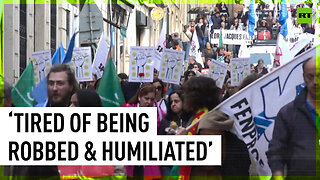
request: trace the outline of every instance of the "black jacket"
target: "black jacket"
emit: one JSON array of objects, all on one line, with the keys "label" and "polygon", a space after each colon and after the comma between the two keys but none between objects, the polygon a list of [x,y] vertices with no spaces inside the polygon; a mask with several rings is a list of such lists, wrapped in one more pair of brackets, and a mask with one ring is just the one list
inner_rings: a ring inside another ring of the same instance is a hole
[{"label": "black jacket", "polygon": [[307,91],[305,88],[298,97],[293,101],[283,107],[279,112],[276,119],[274,128],[273,133],[273,138],[270,143],[268,153],[267,151],[268,162],[272,172],[279,170],[283,171],[286,164],[287,166],[287,175],[292,178],[292,176],[316,176],[316,148],[319,154],[319,146],[316,127],[313,119],[311,113],[306,104],[306,99]]}]

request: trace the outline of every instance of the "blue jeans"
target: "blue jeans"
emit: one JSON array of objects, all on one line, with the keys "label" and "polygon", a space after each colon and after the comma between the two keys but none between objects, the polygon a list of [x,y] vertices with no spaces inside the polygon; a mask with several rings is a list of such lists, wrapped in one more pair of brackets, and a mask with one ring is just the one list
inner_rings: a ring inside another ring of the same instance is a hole
[{"label": "blue jeans", "polygon": [[200,48],[201,53],[204,48],[204,39],[202,39],[202,38],[198,36],[198,40]]},{"label": "blue jeans", "polygon": [[189,56],[190,46],[190,42],[182,42],[183,44],[183,49],[185,52],[185,59],[183,60],[188,60]]},{"label": "blue jeans", "polygon": [[234,57],[238,57],[240,46],[241,45],[234,45],[233,50]]},{"label": "blue jeans", "polygon": [[203,45],[205,49],[206,47],[206,43],[209,42],[209,38],[208,37],[204,37],[203,41]]}]

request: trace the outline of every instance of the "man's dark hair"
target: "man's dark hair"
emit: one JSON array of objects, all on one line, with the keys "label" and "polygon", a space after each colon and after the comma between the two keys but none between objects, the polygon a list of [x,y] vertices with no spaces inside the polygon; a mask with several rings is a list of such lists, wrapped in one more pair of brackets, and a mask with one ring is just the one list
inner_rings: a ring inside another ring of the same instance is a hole
[{"label": "man's dark hair", "polygon": [[121,80],[127,80],[128,78],[127,74],[123,73],[119,73],[118,76]]},{"label": "man's dark hair", "polygon": [[263,59],[259,59],[258,62],[258,64],[264,63],[264,60]]},{"label": "man's dark hair", "polygon": [[78,88],[78,84],[76,78],[75,78],[73,70],[71,69],[69,65],[63,64],[60,64],[52,66],[47,76],[47,83],[49,80],[49,78],[51,74],[52,73],[65,72],[67,75],[67,80],[69,84],[70,85],[74,88],[73,89],[71,93],[72,94],[74,94]]}]

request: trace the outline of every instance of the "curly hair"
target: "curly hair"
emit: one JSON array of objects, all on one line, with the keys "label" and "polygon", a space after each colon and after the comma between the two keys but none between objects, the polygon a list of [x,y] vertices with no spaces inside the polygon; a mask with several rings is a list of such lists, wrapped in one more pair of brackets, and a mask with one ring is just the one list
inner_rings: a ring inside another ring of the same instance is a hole
[{"label": "curly hair", "polygon": [[205,107],[209,110],[210,110],[217,106],[220,102],[220,90],[221,89],[216,86],[216,82],[212,79],[207,77],[203,77],[202,76],[198,77],[195,77],[187,81],[183,86],[184,96],[185,96],[184,103],[184,107],[189,110],[194,111],[194,112],[201,108]]}]

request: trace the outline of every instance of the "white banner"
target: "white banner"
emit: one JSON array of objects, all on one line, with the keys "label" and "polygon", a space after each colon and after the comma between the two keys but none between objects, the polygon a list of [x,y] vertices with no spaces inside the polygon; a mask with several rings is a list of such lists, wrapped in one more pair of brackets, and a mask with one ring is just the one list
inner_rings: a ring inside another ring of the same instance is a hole
[{"label": "white banner", "polygon": [[[243,44],[248,45],[252,44],[253,37],[251,37],[247,31],[228,30],[222,30],[222,38],[223,44],[228,44],[239,45]],[[219,43],[219,38],[220,30],[218,29],[216,29],[211,36],[211,43],[213,44],[217,44],[218,41]]]},{"label": "white banner", "polygon": [[30,58],[33,63],[34,73],[34,78],[37,85],[42,79],[44,79],[49,72],[52,65],[51,56],[51,51],[49,50],[45,50],[47,51],[43,51],[33,52]]},{"label": "white banner", "polygon": [[212,60],[210,65],[209,70],[208,76],[216,81],[216,85],[220,88],[223,86],[227,71],[228,65],[219,61]]},{"label": "white banner", "polygon": [[91,48],[89,47],[80,47],[78,48],[74,48],[73,51],[72,58],[70,64],[70,66],[74,71],[76,79],[80,82],[87,81],[92,81],[92,69],[91,52]]},{"label": "white banner", "polygon": [[152,82],[153,80],[153,62],[154,54],[155,52],[154,47],[143,47],[133,46],[131,47],[130,48],[130,54],[129,75],[129,81],[132,82]]},{"label": "white banner", "polygon": [[238,86],[243,80],[246,77],[251,73],[250,70],[250,58],[233,58],[230,60],[231,68],[231,85],[234,86]]},{"label": "white banner", "polygon": [[292,101],[301,90],[304,84],[302,66],[303,62],[310,57],[316,57],[316,48],[314,47],[288,63],[265,75],[261,78],[235,94],[227,100],[220,104],[217,108],[235,119],[235,122],[232,130],[238,137],[246,143],[250,156],[255,162],[259,176],[272,176],[268,163],[267,158],[265,153],[268,149],[268,145],[272,137],[273,129],[277,114],[282,107]]},{"label": "white banner", "polygon": [[[42,108],[35,108],[16,107],[12,108],[1,108],[0,115],[1,119],[0,130],[0,141],[1,145],[0,152],[0,165],[125,165],[188,165],[192,164],[203,165],[221,165],[221,135],[188,136],[184,135],[170,137],[157,135],[157,109],[154,107],[141,107],[137,108],[127,107],[82,107],[74,108],[64,107]],[[29,122],[38,122],[34,124]]]},{"label": "white banner", "polygon": [[180,80],[182,73],[184,60],[184,56],[185,52],[183,51],[174,50],[170,49],[164,49],[164,50],[162,54],[162,58],[159,75],[159,79],[160,79],[164,82],[171,83],[179,85],[180,84]]},{"label": "white banner", "polygon": [[104,33],[102,33],[101,36],[97,50],[95,56],[92,67],[94,75],[95,73],[97,77],[97,79],[100,79],[102,77],[105,67],[106,62],[108,55],[109,49],[107,45],[106,40],[104,36]]}]

